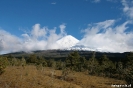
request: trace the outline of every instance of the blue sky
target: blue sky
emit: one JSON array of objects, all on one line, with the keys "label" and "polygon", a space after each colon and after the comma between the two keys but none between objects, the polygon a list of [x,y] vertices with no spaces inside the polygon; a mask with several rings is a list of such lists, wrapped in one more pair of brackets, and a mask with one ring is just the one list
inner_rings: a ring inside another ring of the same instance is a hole
[{"label": "blue sky", "polygon": [[[122,28],[118,30],[122,30],[124,34],[128,33],[132,35],[125,35],[127,36],[131,36],[128,40],[129,42],[129,39],[132,45],[133,38],[132,34],[133,24],[132,19],[133,21],[133,0],[0,0],[0,30],[4,30],[4,33],[2,31],[1,34],[2,34],[6,33],[12,35],[10,36],[15,36],[18,40],[25,41],[25,39],[22,39],[24,34],[28,34],[28,36],[34,34],[32,30],[34,30],[33,26],[37,25],[35,24],[40,24],[38,25],[40,29],[40,30],[44,28],[45,29],[46,28],[49,30],[56,30],[55,33],[56,35],[60,35],[61,26],[65,28],[61,29],[68,35],[72,35],[73,36],[79,40],[84,41],[88,41],[91,37],[89,36],[92,30],[95,30],[95,35],[98,34],[104,34],[110,28],[113,30],[121,27]],[[99,23],[101,22],[105,23],[101,26],[105,25],[109,27],[102,27],[98,25],[102,25]],[[94,40],[90,43],[90,45],[97,42],[93,42]],[[128,46],[130,45],[127,45],[128,48],[124,50],[127,51],[129,47]],[[125,22],[126,25],[122,26]],[[79,44],[83,44],[85,42],[83,42]],[[6,37],[0,37],[2,38],[0,39],[4,38]],[[47,36],[49,35],[46,32]],[[95,48],[97,45],[96,43]],[[88,44],[88,42],[85,43]],[[9,49],[5,50],[8,51],[8,50]],[[111,24],[106,24],[109,23]],[[97,46],[100,47],[102,46]]]},{"label": "blue sky", "polygon": [[[81,32],[82,29],[86,28],[88,24],[93,23],[95,23],[103,21],[110,19],[118,19],[122,17],[122,18],[125,18],[121,20],[125,20],[126,19],[123,15],[122,9],[123,7],[121,3],[122,2],[112,2],[104,0],[97,2],[95,2],[92,0],[68,0],[26,0],[1,0],[0,3],[0,27],[5,30],[13,34],[18,36],[23,33],[22,29],[29,30],[31,30],[32,26],[38,23],[43,27],[44,26],[46,26],[50,28],[57,27],[61,24],[66,24],[66,32],[71,35],[75,36],[76,38],[81,39],[83,34]],[[60,29],[57,29],[57,33],[58,31]]]}]

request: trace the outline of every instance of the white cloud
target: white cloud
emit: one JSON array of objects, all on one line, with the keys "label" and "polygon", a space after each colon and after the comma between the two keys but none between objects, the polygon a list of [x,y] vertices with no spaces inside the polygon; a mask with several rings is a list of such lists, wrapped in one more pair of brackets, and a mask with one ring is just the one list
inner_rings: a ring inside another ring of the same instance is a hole
[{"label": "white cloud", "polygon": [[50,3],[54,5],[57,3],[55,2]]},{"label": "white cloud", "polygon": [[[129,28],[128,24],[132,24],[133,23],[132,18],[133,20],[133,1],[123,0],[122,1],[122,5],[124,6],[123,10],[124,14],[126,14],[127,18],[128,17],[130,18],[125,22],[122,24],[115,26],[117,21],[115,20],[107,20],[102,22],[91,24],[90,23],[86,29],[84,29],[85,36],[84,34],[84,36],[79,43],[79,44],[98,49],[102,49],[103,51],[120,52],[133,51],[133,32],[131,31],[127,31],[130,27]],[[111,0],[106,0],[109,1],[113,1]]]},{"label": "white cloud", "polygon": [[130,19],[133,19],[133,1],[131,0],[122,0],[122,5],[124,6],[123,11]]},{"label": "white cloud", "polygon": [[63,24],[59,26],[60,30],[61,30],[61,34],[66,35],[65,28],[66,28],[65,24]]},{"label": "white cloud", "polygon": [[40,24],[36,24],[33,26],[33,30],[31,32],[31,36],[32,34],[33,38],[45,37],[46,33],[47,35],[47,30],[49,30],[45,27],[41,29],[40,26]]},{"label": "white cloud", "polygon": [[128,29],[127,24],[129,24],[129,22],[128,21],[123,23],[124,24],[119,25],[114,27],[114,25],[116,21],[114,20],[105,20],[107,21],[97,23],[90,26],[86,29],[84,30],[85,34],[83,38],[79,43],[79,44],[88,46],[89,47],[101,48],[103,51],[118,52],[133,51],[133,44],[132,46],[133,42],[132,43],[133,36],[133,32],[130,32],[126,33],[125,31]]},{"label": "white cloud", "polygon": [[91,2],[98,3],[101,1],[99,0],[94,0]]},{"label": "white cloud", "polygon": [[53,49],[58,49],[59,47],[59,45],[55,43],[57,40],[65,36],[64,34],[66,34],[65,31],[65,26],[66,28],[65,24],[60,25],[60,32],[58,35],[56,32],[56,28],[50,29],[49,29],[46,27],[40,28],[40,24],[35,24],[32,29],[30,33],[28,35],[27,33],[23,34],[22,33],[22,38],[20,38],[9,33],[1,29],[0,32],[0,53],[7,53],[12,52],[23,51],[30,52],[28,51],[38,50]]},{"label": "white cloud", "polygon": [[0,44],[1,48],[0,47],[0,52],[4,51],[2,50],[6,51],[10,50],[12,52],[17,51],[22,49],[21,44],[21,39],[20,39],[17,37],[13,35],[12,35],[9,33],[3,30],[0,30],[0,36],[1,34],[0,40],[1,40]]},{"label": "white cloud", "polygon": [[120,0],[107,0],[107,1],[116,3],[117,2]]},{"label": "white cloud", "polygon": [[114,24],[115,20],[106,20],[106,21],[93,24],[89,24],[88,28],[83,31],[86,33],[88,34],[86,35],[93,35],[98,33],[100,28],[102,30],[100,31],[105,31],[106,29]]}]

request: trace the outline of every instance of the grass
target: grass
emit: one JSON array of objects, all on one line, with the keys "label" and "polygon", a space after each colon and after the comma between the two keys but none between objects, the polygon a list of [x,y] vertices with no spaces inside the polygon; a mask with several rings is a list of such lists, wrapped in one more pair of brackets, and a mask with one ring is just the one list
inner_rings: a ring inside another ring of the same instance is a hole
[{"label": "grass", "polygon": [[8,66],[5,70],[7,71],[1,75],[0,76],[0,88],[111,88],[111,85],[114,84],[126,84],[126,82],[121,80],[119,80],[108,78],[93,76],[88,75],[82,72],[71,72],[68,76],[66,80],[62,80],[61,77],[62,71],[60,70],[55,70],[51,68],[45,67],[42,69],[37,70],[36,67],[37,66],[29,65],[24,68],[20,66],[21,67],[15,66]]}]

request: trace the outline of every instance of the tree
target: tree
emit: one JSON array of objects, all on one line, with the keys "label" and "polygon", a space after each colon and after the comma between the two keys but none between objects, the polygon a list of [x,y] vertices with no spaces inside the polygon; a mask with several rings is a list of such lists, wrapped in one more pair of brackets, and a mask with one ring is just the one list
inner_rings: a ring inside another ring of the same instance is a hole
[{"label": "tree", "polygon": [[120,60],[117,64],[117,72],[119,75],[119,77],[117,78],[122,79],[123,77],[124,68],[123,70],[123,64]]},{"label": "tree", "polygon": [[53,59],[51,59],[47,61],[47,66],[50,67],[54,68],[55,70],[56,66],[56,61]]},{"label": "tree", "polygon": [[58,61],[56,61],[56,69],[61,70],[63,69],[64,65],[64,63],[60,60]]},{"label": "tree", "polygon": [[124,69],[125,79],[127,82],[128,83],[133,85],[133,52],[130,52],[127,56],[125,63]]},{"label": "tree", "polygon": [[77,67],[78,67],[78,71],[81,71],[79,72],[86,70],[84,69],[88,69],[87,68],[86,62],[87,62],[85,58],[86,57],[80,57],[79,60],[80,61]]},{"label": "tree", "polygon": [[68,66],[73,66],[78,63],[79,63],[79,60],[80,56],[77,51],[73,51],[75,52],[70,53],[67,58],[66,61]]},{"label": "tree", "polygon": [[37,63],[36,61],[37,65],[42,64],[42,66],[47,66],[47,62],[46,61],[43,57],[39,56],[37,58]]},{"label": "tree", "polygon": [[115,67],[114,63],[110,60],[109,59],[105,54],[99,59],[100,68],[101,69],[99,69],[101,73],[107,76],[109,76],[113,73],[111,72],[114,72]]},{"label": "tree", "polygon": [[66,59],[65,63],[66,61],[66,65],[68,68],[69,66],[71,70],[80,71],[82,71],[85,66],[85,63],[86,61],[84,57],[81,57],[77,51],[73,51],[75,52],[71,52]]},{"label": "tree", "polygon": [[37,63],[37,58],[36,54],[31,54],[27,60],[28,63]]},{"label": "tree", "polygon": [[88,64],[88,68],[89,74],[92,74],[90,75],[95,74],[96,74],[98,70],[98,62],[96,58],[95,57],[95,52],[93,52],[92,57],[89,59]]}]

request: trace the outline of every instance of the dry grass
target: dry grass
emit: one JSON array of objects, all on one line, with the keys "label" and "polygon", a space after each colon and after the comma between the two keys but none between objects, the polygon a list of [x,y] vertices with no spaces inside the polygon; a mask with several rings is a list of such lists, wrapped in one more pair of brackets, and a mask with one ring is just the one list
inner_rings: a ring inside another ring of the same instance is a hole
[{"label": "dry grass", "polygon": [[1,75],[0,76],[0,88],[110,88],[111,84],[125,84],[125,81],[118,80],[107,78],[92,76],[87,75],[82,72],[71,72],[66,80],[62,80],[61,77],[62,71],[58,70],[54,70],[46,67],[41,70],[37,70],[35,66],[26,66],[25,68],[21,67],[15,67],[10,66],[12,67],[7,67],[5,73]]}]

